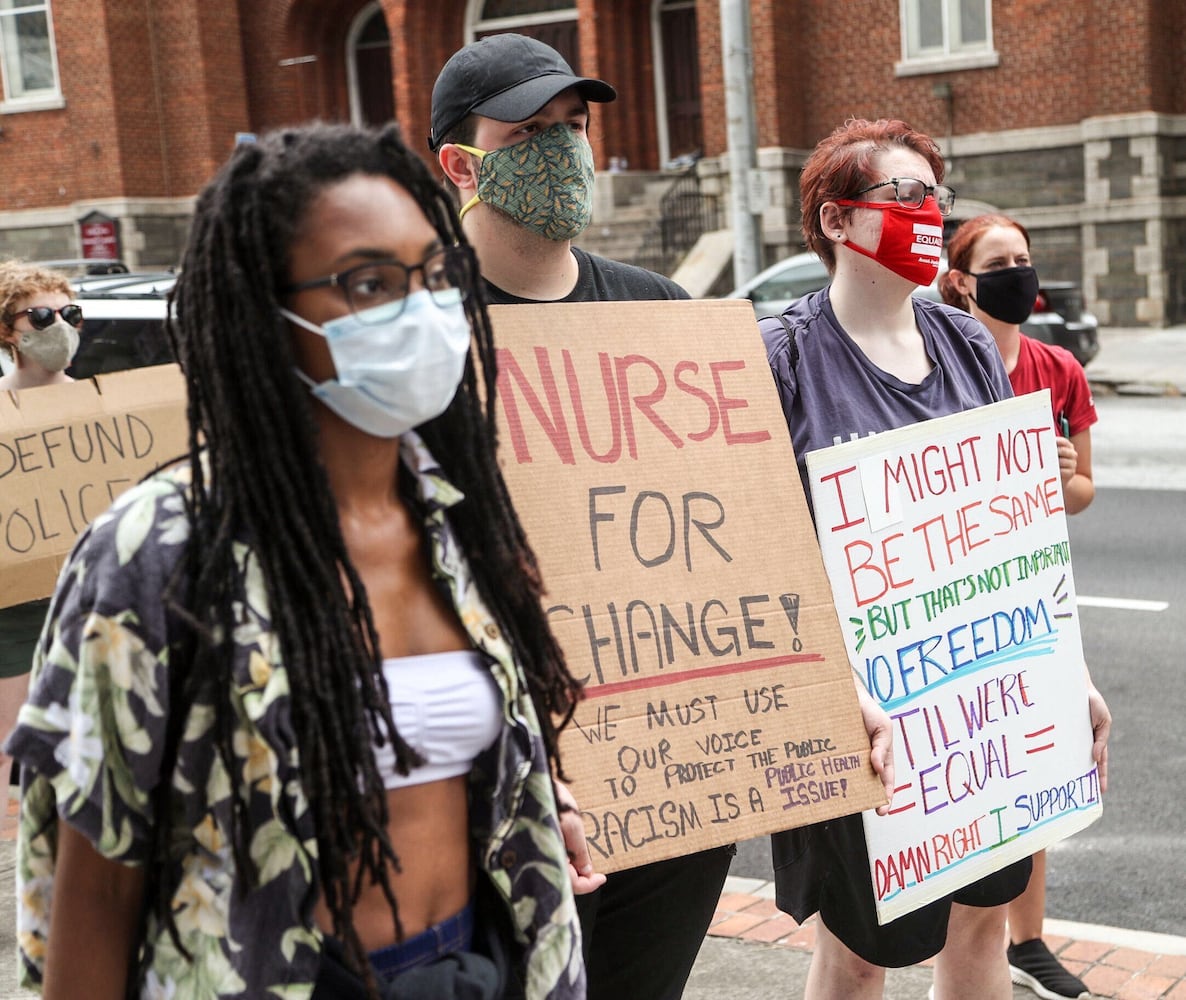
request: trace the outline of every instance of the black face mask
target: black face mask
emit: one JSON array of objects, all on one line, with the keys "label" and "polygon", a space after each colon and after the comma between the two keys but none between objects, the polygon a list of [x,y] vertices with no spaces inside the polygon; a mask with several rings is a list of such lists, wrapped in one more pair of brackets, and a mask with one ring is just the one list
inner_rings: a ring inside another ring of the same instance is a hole
[{"label": "black face mask", "polygon": [[999,321],[1012,324],[1019,324],[1025,321],[1032,313],[1039,290],[1039,281],[1035,268],[1027,265],[970,274],[977,279],[977,297],[969,296],[984,313]]}]

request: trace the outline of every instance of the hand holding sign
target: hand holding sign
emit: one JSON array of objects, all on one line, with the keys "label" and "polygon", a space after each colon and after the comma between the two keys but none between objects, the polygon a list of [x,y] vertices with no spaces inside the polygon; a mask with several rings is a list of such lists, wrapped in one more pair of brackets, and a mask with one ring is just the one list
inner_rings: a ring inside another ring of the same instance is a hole
[{"label": "hand holding sign", "polygon": [[91,380],[47,386],[15,394],[0,394],[0,608],[51,595],[59,567],[79,533],[123,491],[157,466],[183,453],[187,438],[184,383],[176,364],[96,376]]},{"label": "hand holding sign", "polygon": [[[639,302],[492,307],[499,354],[499,407],[504,475],[542,569],[550,620],[573,673],[586,679],[586,696],[564,736],[564,757],[583,816],[588,844],[597,870],[609,872],[879,805],[886,795],[870,763],[870,750],[782,415],[750,308],[739,302]],[[876,735],[875,759],[889,758],[889,719],[871,703],[866,714]]]}]

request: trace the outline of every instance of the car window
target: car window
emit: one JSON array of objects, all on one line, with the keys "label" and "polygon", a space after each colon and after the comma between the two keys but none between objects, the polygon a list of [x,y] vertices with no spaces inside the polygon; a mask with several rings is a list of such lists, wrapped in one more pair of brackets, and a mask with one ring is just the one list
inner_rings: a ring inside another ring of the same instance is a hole
[{"label": "car window", "polygon": [[77,379],[135,368],[168,363],[175,359],[164,330],[168,293],[177,277],[170,272],[146,273],[125,273],[91,276],[76,280],[76,300],[82,305],[85,321],[80,336],[80,347],[67,373]]},{"label": "car window", "polygon": [[165,335],[163,320],[150,318],[109,318],[105,319],[86,319],[80,335],[80,346],[67,373],[76,379],[82,379],[101,374],[154,365],[165,364],[175,360]]}]

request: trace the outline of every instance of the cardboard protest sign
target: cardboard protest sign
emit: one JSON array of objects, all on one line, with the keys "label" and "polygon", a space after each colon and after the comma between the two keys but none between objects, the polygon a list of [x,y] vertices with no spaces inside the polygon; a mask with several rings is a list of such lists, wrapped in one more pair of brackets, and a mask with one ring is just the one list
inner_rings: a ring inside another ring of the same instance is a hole
[{"label": "cardboard protest sign", "polygon": [[1092,823],[1101,813],[1098,776],[1094,765],[1084,665],[1049,393],[1045,391],[877,435],[806,455],[820,544],[854,671],[894,721],[896,792],[889,816],[864,816],[878,917],[884,923],[1053,843]]},{"label": "cardboard protest sign", "polygon": [[99,375],[89,380],[0,393],[0,608],[51,595],[59,569],[79,533],[122,492],[159,464],[180,455],[186,448],[185,384],[176,364]]},{"label": "cardboard protest sign", "polygon": [[522,523],[541,564],[550,621],[574,674],[587,680],[587,695],[561,740],[564,765],[572,778],[596,867],[607,873],[874,806],[885,798],[869,762],[869,750],[835,613],[777,395],[749,303],[738,301],[522,305],[491,308],[499,359],[500,461]]}]

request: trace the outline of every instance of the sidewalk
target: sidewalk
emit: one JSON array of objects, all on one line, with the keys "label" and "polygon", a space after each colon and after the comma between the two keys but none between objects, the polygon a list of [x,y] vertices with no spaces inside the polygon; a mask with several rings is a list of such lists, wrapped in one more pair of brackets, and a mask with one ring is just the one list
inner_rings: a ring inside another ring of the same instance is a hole
[{"label": "sidewalk", "polygon": [[1143,395],[1186,395],[1186,325],[1161,329],[1135,328],[1099,328],[1100,352],[1085,370],[1094,391],[1100,394]]},{"label": "sidewalk", "polygon": [[18,804],[17,789],[12,787],[5,812],[0,818],[0,1000],[20,1000],[37,995],[20,989],[17,985],[18,967],[15,926],[15,844]]},{"label": "sidewalk", "polygon": [[[754,879],[731,877],[727,882],[709,932],[684,995],[684,1000],[792,1000],[801,996],[814,943],[815,918],[801,926],[774,906],[774,884]],[[1047,919],[1045,941],[1071,971],[1083,979],[1096,997],[1120,1000],[1186,1000],[1186,938]],[[885,1000],[924,1000],[933,979],[928,964],[888,972]],[[1034,1000],[1035,993],[1015,985],[1015,1000]],[[974,991],[963,1000],[977,1000]]]}]

